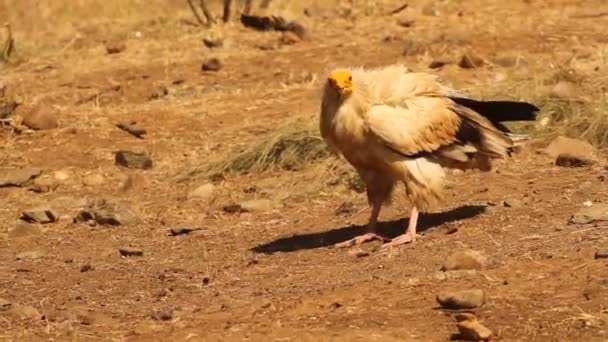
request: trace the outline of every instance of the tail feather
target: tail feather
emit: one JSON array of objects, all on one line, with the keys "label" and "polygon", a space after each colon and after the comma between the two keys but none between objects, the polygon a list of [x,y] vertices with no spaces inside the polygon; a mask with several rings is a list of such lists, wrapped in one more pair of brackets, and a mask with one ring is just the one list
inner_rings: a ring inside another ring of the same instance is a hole
[{"label": "tail feather", "polygon": [[479,101],[468,98],[460,97],[450,97],[451,100],[458,104],[468,108],[476,112],[485,117],[502,130],[507,128],[500,124],[500,122],[511,121],[536,121],[537,113],[540,109],[534,105],[526,102],[512,101]]}]

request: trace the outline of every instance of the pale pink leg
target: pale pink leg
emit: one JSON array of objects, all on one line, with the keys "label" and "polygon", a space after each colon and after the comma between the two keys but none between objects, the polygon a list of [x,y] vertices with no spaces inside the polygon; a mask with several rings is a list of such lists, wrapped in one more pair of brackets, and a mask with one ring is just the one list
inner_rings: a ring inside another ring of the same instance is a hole
[{"label": "pale pink leg", "polygon": [[414,206],[412,209],[409,221],[407,230],[406,230],[405,234],[398,236],[389,242],[381,246],[381,248],[386,248],[400,245],[408,243],[412,243],[416,241],[416,232],[417,224],[419,213],[418,208]]},{"label": "pale pink leg", "polygon": [[389,241],[389,239],[381,235],[376,232],[377,222],[381,207],[381,201],[372,204],[372,210],[369,222],[367,226],[367,230],[368,232],[364,234],[343,242],[334,245],[335,248],[341,248],[350,247],[354,245],[359,245],[371,241],[376,240],[385,241]]}]

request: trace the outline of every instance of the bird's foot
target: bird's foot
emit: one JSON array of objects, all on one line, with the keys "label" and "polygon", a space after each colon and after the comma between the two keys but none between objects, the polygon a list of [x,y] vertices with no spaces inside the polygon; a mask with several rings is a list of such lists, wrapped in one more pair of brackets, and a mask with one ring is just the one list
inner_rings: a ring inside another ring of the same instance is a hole
[{"label": "bird's foot", "polygon": [[403,234],[393,239],[389,242],[384,244],[379,248],[382,249],[386,249],[392,247],[409,243],[414,243],[416,240],[416,234],[414,233],[408,233],[410,232]]},{"label": "bird's foot", "polygon": [[390,241],[390,239],[376,233],[371,233],[371,232],[356,237],[354,238],[334,245],[335,248],[344,248],[362,244],[370,241],[377,240],[384,241],[382,242]]}]

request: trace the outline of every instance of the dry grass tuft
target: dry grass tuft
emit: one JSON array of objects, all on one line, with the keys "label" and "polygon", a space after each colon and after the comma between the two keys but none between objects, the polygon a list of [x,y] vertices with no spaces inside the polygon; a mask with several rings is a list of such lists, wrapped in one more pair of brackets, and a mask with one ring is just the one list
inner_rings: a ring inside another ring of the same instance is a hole
[{"label": "dry grass tuft", "polygon": [[325,143],[319,135],[316,125],[305,124],[296,121],[277,128],[272,132],[251,143],[247,149],[236,149],[230,153],[224,154],[204,165],[191,168],[177,178],[182,181],[200,177],[208,177],[216,174],[261,172],[274,169],[295,170],[313,162],[328,158],[329,152]]}]

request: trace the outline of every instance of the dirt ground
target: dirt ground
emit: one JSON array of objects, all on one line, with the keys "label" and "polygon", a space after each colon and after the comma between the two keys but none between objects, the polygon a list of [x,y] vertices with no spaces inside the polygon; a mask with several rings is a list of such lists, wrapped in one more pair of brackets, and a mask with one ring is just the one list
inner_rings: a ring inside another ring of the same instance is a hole
[{"label": "dirt ground", "polygon": [[[0,339],[5,341],[66,340],[159,341],[297,340],[447,341],[458,332],[452,313],[440,309],[435,297],[442,291],[478,288],[486,292],[485,304],[471,311],[494,333],[494,339],[508,341],[608,341],[608,259],[594,259],[595,251],[608,248],[607,224],[569,225],[569,218],[587,202],[608,203],[608,171],[602,150],[600,161],[587,168],[556,167],[552,159],[536,151],[551,138],[540,129],[534,144],[507,161],[497,161],[495,172],[452,174],[442,209],[421,216],[422,236],[415,244],[378,252],[379,241],[360,247],[369,254],[330,247],[361,232],[369,214],[366,195],[334,182],[336,161],[317,161],[290,168],[209,176],[191,171],[248,147],[286,125],[317,124],[320,86],[330,68],[340,65],[381,65],[404,62],[414,69],[438,73],[447,83],[476,96],[528,100],[541,106],[541,118],[563,114],[571,107],[546,99],[564,69],[583,78],[575,90],[586,104],[606,97],[607,84],[599,81],[607,69],[608,4],[601,0],[503,1],[468,0],[413,3],[398,14],[387,14],[402,3],[390,2],[348,10],[326,7],[281,8],[281,13],[298,21],[308,30],[306,40],[286,43],[283,32],[260,32],[245,28],[237,21],[207,29],[195,26],[185,3],[175,1],[169,10],[78,22],[54,30],[47,22],[36,32],[34,21],[20,24],[15,13],[0,12],[0,19],[11,19],[16,42],[16,61],[0,66],[9,94],[23,102],[14,115],[24,116],[36,106],[59,117],[57,129],[17,131],[6,124],[0,131],[0,163],[3,168],[39,168],[42,174],[22,186],[0,187],[0,304],[22,309],[20,318],[14,309],[0,308]],[[125,225],[91,225],[73,220],[88,200],[104,198],[122,208],[130,208],[141,220]],[[441,267],[449,254],[468,249],[478,250],[489,260],[483,270],[442,272]],[[382,230],[394,237],[406,226],[410,205],[401,195],[381,213]],[[150,169],[130,169],[114,164],[116,150],[148,150],[154,163]],[[59,215],[57,222],[28,224],[19,219],[24,209],[49,207]],[[481,67],[466,69],[456,63],[468,50],[488,61]],[[141,140],[115,126],[133,120],[148,132]],[[262,198],[250,212],[224,211],[225,203],[239,203]],[[217,57],[224,66],[217,72],[200,70],[204,59]],[[183,226],[202,229],[174,237],[167,230]],[[224,39],[222,47],[208,48],[201,41],[207,37]],[[106,46],[126,43],[124,51],[108,55]],[[196,196],[191,192],[206,183],[213,193]],[[143,255],[121,256],[120,248],[138,249]],[[427,67],[437,60],[451,62],[436,70]]]}]

